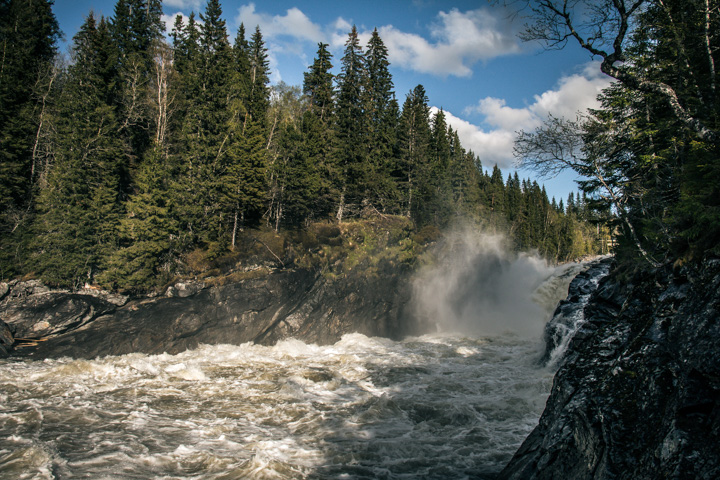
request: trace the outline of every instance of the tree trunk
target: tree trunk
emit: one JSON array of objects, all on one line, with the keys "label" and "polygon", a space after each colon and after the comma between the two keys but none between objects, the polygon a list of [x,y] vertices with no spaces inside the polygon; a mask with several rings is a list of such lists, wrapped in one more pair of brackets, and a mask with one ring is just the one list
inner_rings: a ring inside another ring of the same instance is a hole
[{"label": "tree trunk", "polygon": [[340,197],[338,209],[336,216],[337,219],[339,224],[342,223],[343,215],[344,215],[345,201],[345,186],[343,186],[343,189],[341,194]]}]

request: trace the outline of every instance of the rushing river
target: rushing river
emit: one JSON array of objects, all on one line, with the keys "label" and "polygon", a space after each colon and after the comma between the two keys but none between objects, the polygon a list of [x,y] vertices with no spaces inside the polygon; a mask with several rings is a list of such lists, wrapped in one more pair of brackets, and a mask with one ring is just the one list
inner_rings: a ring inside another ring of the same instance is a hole
[{"label": "rushing river", "polygon": [[[397,342],[350,333],[332,346],[309,345],[290,339],[271,347],[247,344],[206,346],[176,355],[129,355],[91,360],[62,359],[42,361],[0,360],[0,479],[301,479],[438,479],[493,478],[537,423],[550,390],[553,372],[538,366],[541,328],[530,329],[534,334],[522,336],[500,329],[500,318],[493,318],[492,336],[482,334],[482,328],[469,329],[463,334],[440,333]],[[473,274],[490,290],[494,302],[507,275],[527,282],[541,318],[512,320],[542,326],[557,299],[563,296],[571,274],[553,275],[553,269],[526,258],[508,266],[500,277]],[[437,291],[436,278],[446,275],[444,284],[455,281],[454,298],[466,297],[459,285],[470,285],[468,274],[453,268],[453,273],[434,272],[431,282],[419,282],[419,290]],[[468,308],[448,308],[432,314],[454,316],[452,328],[467,322]],[[509,316],[529,315],[514,299]],[[528,283],[528,270],[539,280]],[[481,308],[490,309],[484,299]]]},{"label": "rushing river", "polygon": [[7,362],[0,366],[0,478],[182,479],[299,478],[480,478],[501,468],[538,420],[551,386],[551,373],[535,366],[538,343],[511,337],[489,339],[431,335],[399,342],[350,334],[333,346],[319,347],[291,340],[273,346],[209,346],[177,355],[150,356],[135,354],[91,361],[66,359],[40,362]]}]

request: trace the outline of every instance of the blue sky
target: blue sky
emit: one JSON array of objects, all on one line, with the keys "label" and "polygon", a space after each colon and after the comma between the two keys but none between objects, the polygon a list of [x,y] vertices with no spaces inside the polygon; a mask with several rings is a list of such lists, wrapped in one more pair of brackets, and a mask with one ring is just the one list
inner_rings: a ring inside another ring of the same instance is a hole
[{"label": "blue sky", "polygon": [[[408,0],[361,1],[325,0],[308,1],[294,0],[261,1],[221,0],[231,42],[241,21],[250,33],[259,25],[269,51],[273,82],[283,81],[292,85],[300,85],[305,71],[315,56],[318,42],[328,43],[338,67],[351,25],[357,25],[363,46],[375,27],[388,48],[396,94],[401,105],[408,92],[418,84],[424,85],[432,107],[444,109],[450,123],[458,132],[464,147],[473,150],[481,159],[486,170],[497,163],[506,175],[514,170],[512,144],[517,130],[533,130],[549,114],[574,118],[577,112],[596,105],[596,96],[609,82],[589,56],[573,44],[560,51],[543,51],[538,44],[522,43],[516,35],[523,25],[522,18],[485,0],[468,1]],[[65,36],[64,50],[91,9],[98,15],[112,16],[116,0],[55,0],[54,10]],[[186,16],[192,11],[199,13],[205,9],[205,0],[164,0],[165,22],[170,29],[177,13]],[[574,175],[568,174],[554,179],[541,179],[551,197],[566,199],[569,192],[575,190]],[[532,172],[520,171],[521,177],[535,177]]]}]

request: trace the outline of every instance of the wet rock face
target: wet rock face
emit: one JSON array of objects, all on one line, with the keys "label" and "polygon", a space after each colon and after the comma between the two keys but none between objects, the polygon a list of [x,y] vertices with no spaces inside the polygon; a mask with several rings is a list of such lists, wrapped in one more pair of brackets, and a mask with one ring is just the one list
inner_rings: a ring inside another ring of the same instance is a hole
[{"label": "wet rock face", "polygon": [[69,356],[77,358],[90,358],[136,352],[149,353],[175,353],[204,344],[239,344],[249,342],[272,344],[284,338],[294,337],[309,343],[327,344],[336,342],[346,333],[357,332],[372,336],[399,338],[414,331],[405,311],[411,293],[407,278],[393,269],[369,275],[363,271],[336,277],[323,277],[315,272],[290,269],[227,285],[207,287],[197,284],[174,289],[171,296],[152,298],[137,298],[120,305],[90,295],[44,290],[16,296],[8,295],[0,304],[0,318],[6,321],[16,338],[43,339],[36,344],[15,349],[14,354],[34,358]]},{"label": "wet rock face", "polygon": [[717,453],[720,442],[720,260],[711,260],[696,268],[665,269],[623,284],[609,276],[600,285],[584,311],[586,321],[574,336],[557,373],[550,398],[538,426],[526,440],[500,476],[504,479],[545,479],[558,478],[593,479],[720,478],[720,457]]},{"label": "wet rock face", "polygon": [[598,288],[598,284],[608,273],[613,259],[609,257],[591,263],[586,269],[578,274],[570,283],[567,297],[559,302],[551,320],[545,325],[544,334],[545,350],[540,362],[544,365],[555,366],[560,361],[570,341],[585,322],[584,310],[591,296]]}]

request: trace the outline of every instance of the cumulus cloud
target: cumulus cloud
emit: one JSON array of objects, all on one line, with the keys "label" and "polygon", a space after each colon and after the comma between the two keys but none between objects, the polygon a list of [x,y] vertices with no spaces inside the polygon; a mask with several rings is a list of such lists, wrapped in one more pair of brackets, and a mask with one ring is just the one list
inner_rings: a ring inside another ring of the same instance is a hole
[{"label": "cumulus cloud", "polygon": [[591,107],[598,108],[596,97],[610,84],[609,78],[601,73],[598,62],[591,62],[585,66],[582,73],[576,74],[562,78],[556,90],[551,90],[535,97],[535,102],[532,106],[533,113],[538,116],[545,117],[550,113],[557,117],[574,118],[577,113]]},{"label": "cumulus cloud", "polygon": [[320,42],[325,38],[321,28],[310,20],[302,11],[295,7],[288,9],[284,15],[273,15],[257,12],[256,7],[254,3],[250,3],[239,8],[236,20],[238,24],[243,23],[248,31],[254,30],[255,26],[259,26],[261,31],[265,37],[271,38],[285,36],[291,37],[301,41]]},{"label": "cumulus cloud", "polygon": [[189,21],[189,17],[180,11],[170,15],[164,15],[166,14],[161,15],[161,19],[165,25],[165,31],[168,35],[172,32],[177,16],[181,16],[183,21],[183,25],[187,25]]},{"label": "cumulus cloud", "polygon": [[528,108],[514,108],[507,106],[505,100],[491,97],[487,97],[480,100],[477,106],[465,109],[466,113],[477,112],[484,116],[485,123],[504,130],[531,129],[539,125],[539,120],[532,110]]},{"label": "cumulus cloud", "polygon": [[[379,26],[378,30],[388,50],[390,63],[399,67],[414,71],[442,76],[472,76],[472,66],[478,62],[505,55],[519,53],[521,49],[516,33],[517,26],[511,22],[503,9],[482,8],[465,12],[453,9],[448,12],[439,12],[434,23],[429,26],[429,37],[403,31],[391,25]],[[249,31],[258,25],[266,38],[275,39],[277,47],[287,50],[297,49],[299,43],[314,42],[327,42],[335,48],[343,47],[352,26],[350,22],[341,17],[324,26],[312,22],[308,16],[296,7],[288,9],[284,15],[274,15],[258,12],[254,3],[249,3],[240,7],[235,20],[238,24],[242,22]],[[363,31],[358,34],[364,46],[370,36],[371,31]]]},{"label": "cumulus cloud", "polygon": [[466,12],[453,9],[449,12],[440,12],[436,23],[430,27],[431,41],[417,34],[400,31],[391,25],[379,28],[379,32],[387,47],[391,63],[414,71],[442,76],[454,76],[467,77],[472,75],[472,66],[478,62],[501,56],[519,53],[521,48],[517,38],[515,27],[507,18],[505,10],[483,8]]},{"label": "cumulus cloud", "polygon": [[177,8],[183,10],[193,10],[198,11],[201,4],[201,0],[164,0],[164,4],[165,6]]},{"label": "cumulus cloud", "polygon": [[[512,150],[515,138],[515,134],[512,130],[497,129],[486,131],[475,125],[467,121],[455,116],[451,112],[444,111],[447,123],[456,131],[464,148],[473,151],[481,160],[484,166],[487,167],[497,164],[502,170],[511,167],[513,162]],[[435,107],[431,107],[431,113],[434,114],[439,110]]]},{"label": "cumulus cloud", "polygon": [[603,88],[609,86],[610,79],[601,74],[597,62],[590,62],[580,73],[562,77],[555,88],[534,96],[534,102],[524,108],[514,108],[507,106],[505,100],[489,97],[482,99],[475,105],[464,110],[465,115],[479,114],[489,128],[485,129],[467,121],[445,112],[448,124],[457,131],[463,146],[478,155],[485,166],[497,164],[501,169],[512,168],[515,160],[512,154],[513,146],[518,130],[530,131],[541,125],[549,115],[574,119],[579,112],[598,107],[597,97]]}]

